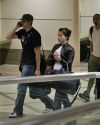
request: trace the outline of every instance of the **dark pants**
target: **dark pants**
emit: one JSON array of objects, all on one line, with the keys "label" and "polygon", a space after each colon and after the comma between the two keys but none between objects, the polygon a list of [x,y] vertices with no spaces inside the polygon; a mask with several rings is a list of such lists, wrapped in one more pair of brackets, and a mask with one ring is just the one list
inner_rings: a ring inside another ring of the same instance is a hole
[{"label": "dark pants", "polygon": [[[100,57],[97,57],[91,54],[90,59],[88,65],[89,72],[100,72]],[[100,100],[100,79],[96,79],[96,83],[97,95],[96,94],[98,100],[99,98]],[[89,84],[93,84],[94,81],[91,81],[94,79],[90,79],[89,82]]]},{"label": "dark pants", "polygon": [[71,105],[68,97],[66,93],[63,92],[63,90],[56,90],[54,101],[54,110],[58,110],[61,109],[61,105],[63,102],[64,108],[66,108],[71,106]]},{"label": "dark pants", "polygon": [[38,98],[44,103],[46,108],[50,109],[54,109],[54,103],[52,99],[48,96],[47,95],[45,96],[34,96],[33,93],[30,97],[33,99]]},{"label": "dark pants", "polygon": [[67,125],[77,125],[76,121],[71,121],[71,122],[64,124]]},{"label": "dark pants", "polygon": [[97,99],[100,99],[100,79],[96,79],[96,83],[97,93]]},{"label": "dark pants", "polygon": [[[16,99],[14,111],[18,113],[18,114],[22,114],[23,112],[23,107],[26,93],[27,89],[28,86],[29,88],[29,93],[32,93],[33,89],[33,87],[32,89],[30,85],[29,87],[29,83],[26,84],[22,83],[24,84],[19,84],[17,89],[18,91],[17,98]],[[32,65],[23,65],[22,68],[22,74],[21,75],[22,77],[27,76],[33,76],[34,72],[34,68],[36,68]],[[42,102],[47,106],[45,107],[49,107],[50,109],[50,103],[52,103],[54,102],[51,102],[51,99],[49,103],[49,101],[48,97],[44,96],[46,97],[40,97],[42,96],[39,97]]]}]

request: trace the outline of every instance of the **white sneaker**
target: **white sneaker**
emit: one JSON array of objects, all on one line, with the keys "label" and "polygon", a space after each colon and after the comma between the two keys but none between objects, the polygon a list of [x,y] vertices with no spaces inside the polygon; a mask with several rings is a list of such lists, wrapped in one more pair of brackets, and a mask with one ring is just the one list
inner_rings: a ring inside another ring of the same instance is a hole
[{"label": "white sneaker", "polygon": [[52,111],[52,109],[50,109],[46,108],[43,112],[44,113],[48,113]]},{"label": "white sneaker", "polygon": [[23,114],[19,114],[19,113],[14,112],[10,114],[9,113],[8,117],[11,118],[23,117]]}]

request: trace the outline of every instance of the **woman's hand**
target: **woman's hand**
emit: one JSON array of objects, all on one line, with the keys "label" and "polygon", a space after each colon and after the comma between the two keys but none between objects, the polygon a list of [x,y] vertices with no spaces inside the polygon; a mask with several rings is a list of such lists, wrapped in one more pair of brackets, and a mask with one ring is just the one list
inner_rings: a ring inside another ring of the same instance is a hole
[{"label": "woman's hand", "polygon": [[48,65],[46,66],[45,75],[49,73],[47,72],[52,69],[52,68],[53,67]]},{"label": "woman's hand", "polygon": [[61,58],[60,53],[59,55],[56,51],[54,54],[54,58],[57,62],[61,61]]}]

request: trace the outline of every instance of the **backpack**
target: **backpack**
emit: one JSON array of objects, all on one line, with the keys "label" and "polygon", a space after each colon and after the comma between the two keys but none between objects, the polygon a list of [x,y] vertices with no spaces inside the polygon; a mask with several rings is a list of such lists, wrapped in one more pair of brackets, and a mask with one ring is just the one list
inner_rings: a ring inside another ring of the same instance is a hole
[{"label": "backpack", "polygon": [[[90,28],[90,34],[91,38],[93,38],[92,34],[93,36],[93,30],[94,26],[93,26],[91,27]],[[91,52],[93,52],[93,42],[91,40],[90,44],[91,48],[90,49]]]},{"label": "backpack", "polygon": [[93,27],[95,27],[94,26],[90,27],[90,33],[92,39],[93,30]]}]

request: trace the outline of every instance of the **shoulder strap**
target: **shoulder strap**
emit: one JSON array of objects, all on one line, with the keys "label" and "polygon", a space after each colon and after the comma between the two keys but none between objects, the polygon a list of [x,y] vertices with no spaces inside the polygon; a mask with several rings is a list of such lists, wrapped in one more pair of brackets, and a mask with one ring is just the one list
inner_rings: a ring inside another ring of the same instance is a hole
[{"label": "shoulder strap", "polygon": [[81,82],[80,84],[76,94],[71,103],[71,105],[74,103],[78,95],[81,88]]},{"label": "shoulder strap", "polygon": [[90,34],[92,39],[93,29],[93,25],[90,29]]},{"label": "shoulder strap", "polygon": [[[43,48],[43,44],[41,45],[42,49],[42,53],[45,58],[45,53]],[[30,37],[33,33],[34,32],[30,32],[28,37]]]},{"label": "shoulder strap", "polygon": [[43,44],[41,45],[42,49],[42,53],[45,58],[45,52],[44,51]]}]

